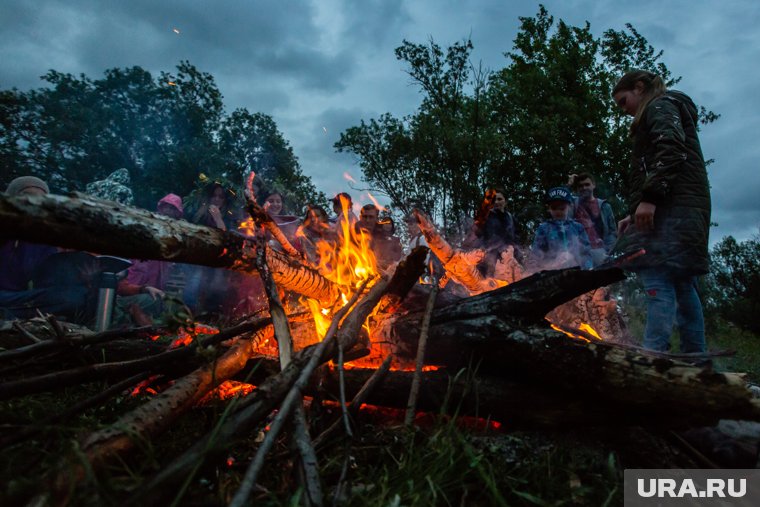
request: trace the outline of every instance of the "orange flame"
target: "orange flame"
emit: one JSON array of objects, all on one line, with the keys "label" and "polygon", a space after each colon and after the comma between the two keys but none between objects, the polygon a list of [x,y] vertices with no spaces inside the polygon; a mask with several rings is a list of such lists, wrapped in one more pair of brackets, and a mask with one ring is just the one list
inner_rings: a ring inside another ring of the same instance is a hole
[{"label": "orange flame", "polygon": [[200,405],[206,404],[214,400],[219,400],[221,401],[240,396],[244,397],[251,393],[256,387],[256,386],[247,383],[231,380],[227,380],[205,395],[198,403]]}]

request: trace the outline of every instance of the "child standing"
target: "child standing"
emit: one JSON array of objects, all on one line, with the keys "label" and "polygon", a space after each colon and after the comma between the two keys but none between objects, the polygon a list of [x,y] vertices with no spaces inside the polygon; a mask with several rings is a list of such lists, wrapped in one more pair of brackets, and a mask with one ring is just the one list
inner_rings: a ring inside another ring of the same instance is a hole
[{"label": "child standing", "polygon": [[593,266],[589,239],[584,227],[577,221],[568,219],[569,208],[573,202],[573,197],[569,189],[565,187],[554,187],[547,191],[545,199],[551,219],[540,224],[531,248],[531,264],[544,269],[558,269],[579,266],[583,269],[589,269]]}]

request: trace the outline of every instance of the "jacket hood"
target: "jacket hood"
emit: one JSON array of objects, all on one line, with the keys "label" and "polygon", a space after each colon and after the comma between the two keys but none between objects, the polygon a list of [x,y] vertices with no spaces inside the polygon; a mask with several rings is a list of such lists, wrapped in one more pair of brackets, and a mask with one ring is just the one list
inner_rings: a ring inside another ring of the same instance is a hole
[{"label": "jacket hood", "polygon": [[676,100],[685,106],[693,120],[696,126],[698,119],[698,112],[697,107],[691,98],[682,92],[675,90],[670,90],[665,93],[665,96],[669,97]]}]

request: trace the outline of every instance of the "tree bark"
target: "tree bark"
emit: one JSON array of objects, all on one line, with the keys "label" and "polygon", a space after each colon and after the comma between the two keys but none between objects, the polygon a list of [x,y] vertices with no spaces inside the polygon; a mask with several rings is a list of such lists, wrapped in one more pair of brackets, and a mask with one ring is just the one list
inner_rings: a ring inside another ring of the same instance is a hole
[{"label": "tree bark", "polygon": [[[248,273],[255,271],[255,244],[243,235],[190,223],[183,220],[176,220],[147,211],[75,193],[70,197],[56,195],[34,196],[12,196],[0,195],[0,229],[5,237],[129,258],[163,260],[231,269]],[[281,288],[324,301],[332,301],[339,297],[339,287],[297,259],[267,247],[267,258],[276,281]]]}]

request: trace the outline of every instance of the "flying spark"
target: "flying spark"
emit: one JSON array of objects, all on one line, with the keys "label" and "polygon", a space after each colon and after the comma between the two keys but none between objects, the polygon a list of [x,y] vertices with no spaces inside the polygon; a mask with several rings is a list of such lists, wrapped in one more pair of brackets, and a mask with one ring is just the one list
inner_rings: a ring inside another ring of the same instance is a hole
[{"label": "flying spark", "polygon": [[177,86],[175,82],[171,81],[169,81],[166,83],[170,86]]},{"label": "flying spark", "polygon": [[322,128],[325,134],[326,134],[328,133],[326,127],[323,126]]},{"label": "flying spark", "polygon": [[355,183],[356,183],[356,181],[347,171],[343,173],[343,177],[348,181]]},{"label": "flying spark", "polygon": [[176,28],[172,28],[174,29],[172,31],[176,34],[180,34],[180,30]]}]

